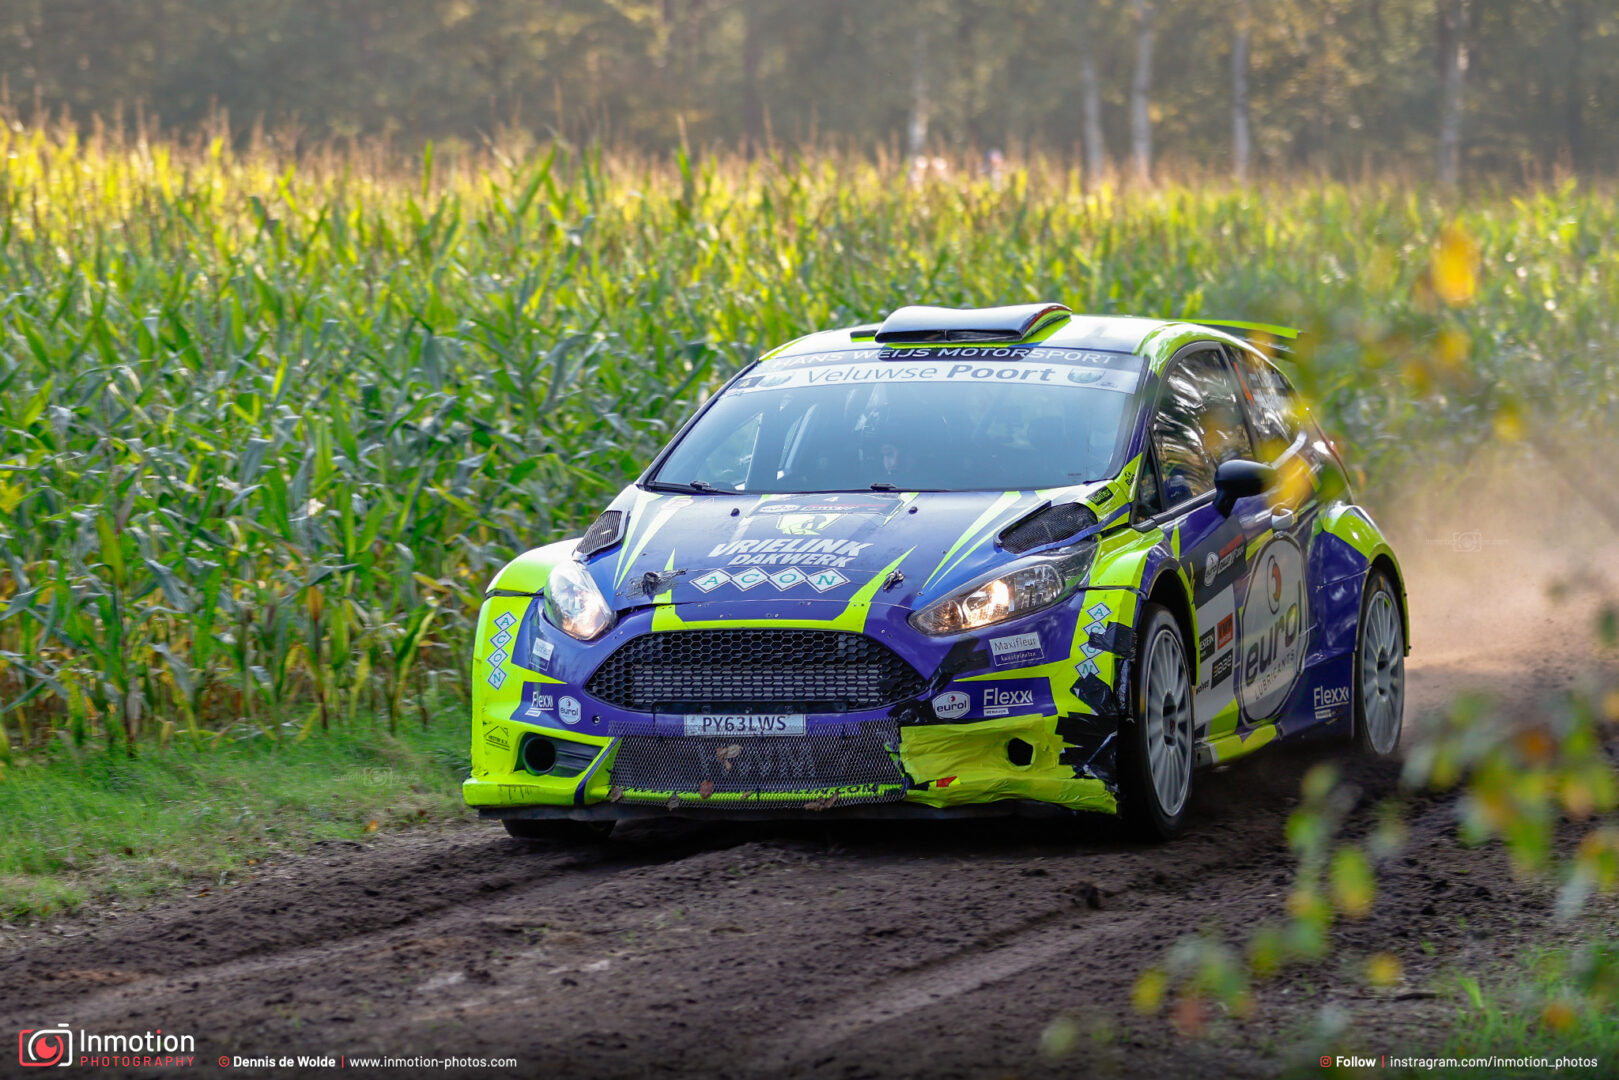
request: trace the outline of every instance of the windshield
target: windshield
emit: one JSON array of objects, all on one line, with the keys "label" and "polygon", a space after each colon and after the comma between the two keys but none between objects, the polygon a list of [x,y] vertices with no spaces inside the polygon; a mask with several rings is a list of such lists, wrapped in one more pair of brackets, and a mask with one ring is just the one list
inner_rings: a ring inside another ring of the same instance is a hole
[{"label": "windshield", "polygon": [[1046,349],[1039,352],[1063,355],[1059,363],[1020,359],[970,362],[930,356],[922,363],[884,357],[870,362],[765,367],[734,384],[674,445],[653,479],[660,483],[739,493],[795,493],[878,490],[924,491],[1011,490],[1067,486],[1111,477],[1119,470],[1125,424],[1140,377],[1141,358],[1122,354]]}]

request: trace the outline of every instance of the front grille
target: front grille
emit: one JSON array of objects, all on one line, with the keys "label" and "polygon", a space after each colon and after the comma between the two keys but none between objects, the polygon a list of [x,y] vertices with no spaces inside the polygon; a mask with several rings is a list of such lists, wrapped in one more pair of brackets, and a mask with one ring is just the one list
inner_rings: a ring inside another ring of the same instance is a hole
[{"label": "front grille", "polygon": [[814,810],[839,805],[898,801],[903,796],[905,782],[892,753],[898,744],[897,725],[886,720],[862,724],[855,734],[728,738],[673,736],[627,736],[622,739],[611,772],[611,798],[615,801],[668,805],[705,805],[727,809],[766,809],[803,806]]},{"label": "front grille", "polygon": [[918,695],[926,685],[922,677],[885,645],[862,634],[838,631],[781,629],[718,629],[652,633],[631,640],[614,652],[585,684],[588,694],[625,709],[648,711],[735,709],[742,711],[832,712],[876,708]]}]

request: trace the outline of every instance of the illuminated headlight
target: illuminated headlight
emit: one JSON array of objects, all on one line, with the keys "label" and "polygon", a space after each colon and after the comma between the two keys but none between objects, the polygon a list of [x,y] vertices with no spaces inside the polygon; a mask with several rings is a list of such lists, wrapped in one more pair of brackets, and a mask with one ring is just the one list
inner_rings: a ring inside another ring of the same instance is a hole
[{"label": "illuminated headlight", "polygon": [[546,614],[552,623],[574,638],[585,641],[593,640],[612,627],[616,620],[616,615],[585,568],[572,560],[564,560],[550,572],[545,591]]},{"label": "illuminated headlight", "polygon": [[1057,600],[1063,592],[1063,580],[1052,565],[1041,564],[1022,569],[980,584],[970,589],[935,602],[914,615],[911,621],[916,628],[930,635],[949,635],[993,624],[1046,607]]},{"label": "illuminated headlight", "polygon": [[1069,593],[1088,567],[1094,552],[1094,544],[1085,544],[1079,550],[1012,569],[995,578],[972,585],[951,596],[936,601],[911,616],[911,624],[923,633],[939,636],[969,631],[1032,613],[1055,603]]}]

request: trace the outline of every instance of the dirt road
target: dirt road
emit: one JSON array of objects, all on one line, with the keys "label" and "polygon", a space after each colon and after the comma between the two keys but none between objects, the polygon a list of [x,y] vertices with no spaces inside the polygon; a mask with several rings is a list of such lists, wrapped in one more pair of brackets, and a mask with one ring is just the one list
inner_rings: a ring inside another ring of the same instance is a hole
[{"label": "dirt road", "polygon": [[[1370,993],[1355,973],[1369,951],[1393,947],[1415,989],[1452,964],[1482,965],[1543,930],[1550,891],[1511,883],[1496,852],[1466,852],[1455,843],[1452,807],[1440,798],[1414,804],[1410,853],[1382,875],[1374,914],[1339,934],[1341,961],[1265,985],[1252,1021],[1222,1021],[1220,1038],[1189,1040],[1129,1008],[1136,975],[1180,935],[1211,925],[1233,932],[1280,913],[1293,868],[1281,835],[1303,771],[1330,751],[1270,751],[1201,778],[1191,834],[1171,846],[1147,847],[1119,840],[1102,820],[1061,828],[1042,822],[710,826],[676,822],[627,826],[608,848],[527,848],[490,823],[325,847],[238,885],[114,919],[82,918],[29,934],[0,953],[0,1031],[66,1021],[79,1030],[189,1032],[207,1072],[221,1055],[444,1055],[516,1058],[516,1065],[476,1075],[639,1076],[675,1074],[816,1076],[1273,1075],[1293,1060],[1323,1006],[1335,1006],[1375,1053],[1431,1046],[1454,1011],[1445,1000]],[[1465,687],[1482,687],[1533,709],[1546,693],[1578,677],[1592,659],[1573,648],[1526,665],[1525,640],[1584,639],[1590,613],[1580,605],[1525,610],[1511,633],[1433,590],[1442,612],[1418,625],[1408,716],[1413,720]],[[1352,827],[1366,828],[1371,803],[1394,788],[1394,768],[1345,765],[1366,792]],[[1071,1016],[1082,1037],[1064,1061],[1041,1056],[1041,1033],[1057,1015]]]}]

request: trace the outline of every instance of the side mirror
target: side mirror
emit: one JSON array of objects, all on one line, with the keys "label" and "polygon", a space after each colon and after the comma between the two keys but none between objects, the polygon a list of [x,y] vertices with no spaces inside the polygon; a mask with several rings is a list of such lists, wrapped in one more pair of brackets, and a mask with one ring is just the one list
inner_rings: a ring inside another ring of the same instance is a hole
[{"label": "side mirror", "polygon": [[1271,467],[1251,460],[1235,459],[1221,463],[1217,468],[1214,481],[1217,494],[1215,507],[1222,516],[1229,516],[1237,501],[1243,498],[1261,494],[1275,486],[1278,479],[1277,471]]}]

